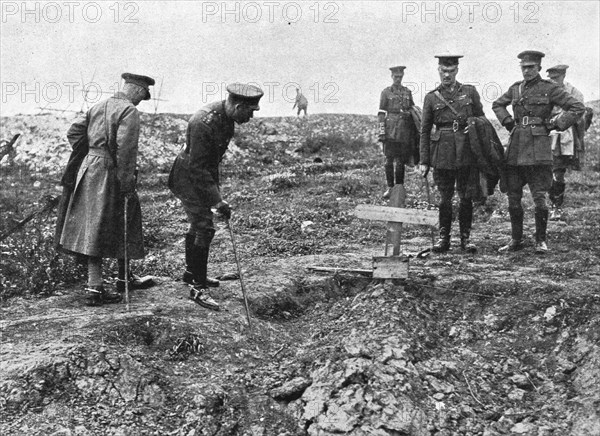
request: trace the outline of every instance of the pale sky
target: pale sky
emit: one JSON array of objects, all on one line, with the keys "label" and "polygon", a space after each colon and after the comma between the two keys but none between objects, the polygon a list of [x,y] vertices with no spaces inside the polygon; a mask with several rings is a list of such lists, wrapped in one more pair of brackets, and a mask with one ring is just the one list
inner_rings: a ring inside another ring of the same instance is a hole
[{"label": "pale sky", "polygon": [[[406,65],[404,84],[412,88],[416,104],[421,105],[425,93],[433,89],[438,81],[436,54],[450,51],[464,55],[459,66],[458,81],[475,84],[484,101],[485,113],[492,117],[490,103],[521,77],[517,54],[529,48],[545,52],[542,75],[546,77],[545,69],[557,64],[569,64],[567,80],[583,92],[586,101],[600,99],[600,1],[507,2],[335,1],[278,1],[234,2],[212,1],[137,1],[133,2],[75,1],[39,2],[1,1],[1,115],[39,111],[38,107],[78,110],[85,106],[82,96],[82,82],[88,84],[91,103],[97,101],[96,89],[113,93],[123,71],[144,74],[157,79],[152,96],[157,96],[162,82],[158,112],[193,113],[205,104],[225,96],[224,86],[235,81],[257,83],[265,92],[258,116],[287,116],[295,114],[292,108],[297,83],[309,100],[309,113],[343,113],[376,114],[381,90],[391,84],[389,66]],[[138,109],[153,113],[155,102],[142,102]]]}]

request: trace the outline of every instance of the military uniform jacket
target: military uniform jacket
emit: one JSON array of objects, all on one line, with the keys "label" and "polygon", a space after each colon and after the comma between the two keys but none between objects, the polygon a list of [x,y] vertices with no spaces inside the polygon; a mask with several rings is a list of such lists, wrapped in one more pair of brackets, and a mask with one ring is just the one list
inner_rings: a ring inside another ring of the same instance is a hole
[{"label": "military uniform jacket", "polygon": [[410,110],[414,105],[411,91],[402,85],[398,87],[391,86],[384,89],[381,94],[379,109],[379,116],[385,120],[385,129],[386,141],[400,143],[405,146],[412,148],[416,131]]},{"label": "military uniform jacket", "polygon": [[186,144],[177,157],[172,167],[169,179],[169,187],[176,197],[187,203],[208,206],[213,206],[222,200],[219,188],[219,165],[231,139],[234,133],[234,121],[227,116],[225,110],[225,101],[219,101],[211,104],[201,109],[190,118],[187,129]]},{"label": "military uniform jacket", "polygon": [[[426,94],[424,101],[420,142],[420,163],[439,169],[456,169],[475,165],[475,159],[471,151],[467,135],[464,131],[469,117],[485,116],[478,92],[474,86],[456,82],[452,90],[441,85],[433,91]],[[458,114],[456,115],[435,93],[439,92]],[[437,127],[432,134],[432,126]]]},{"label": "military uniform jacket", "polygon": [[[556,157],[579,157],[580,152],[584,152],[583,132],[584,134],[583,123],[583,115],[573,126],[562,132],[553,131],[550,133],[553,155]],[[584,100],[583,94],[576,88],[568,82],[564,82],[564,90],[583,104]],[[564,111],[559,107],[555,106],[551,115],[559,115]],[[578,161],[575,169],[579,169],[580,162]]]},{"label": "military uniform jacket", "polygon": [[565,111],[555,120],[557,130],[565,130],[575,123],[585,111],[585,106],[558,85],[548,80],[542,79],[539,75],[528,82],[520,81],[515,83],[501,96],[493,102],[492,108],[500,122],[505,125],[514,120],[507,110],[507,106],[512,104],[514,119],[516,126],[511,133],[506,155],[507,164],[513,166],[542,165],[552,165],[552,152],[549,126],[553,127],[550,123],[553,107],[558,106]]},{"label": "military uniform jacket", "polygon": [[[118,92],[115,96],[99,103],[90,108],[86,117],[81,117],[72,125],[67,134],[70,143],[74,144],[81,140],[81,135],[87,135],[89,150],[78,171],[76,181],[65,215],[62,230],[57,228],[59,247],[67,251],[91,256],[109,258],[124,258],[124,239],[123,192],[134,192],[136,182],[135,177],[140,126],[140,118],[138,110],[124,94]],[[144,257],[141,210],[137,195],[133,195],[128,203],[128,258],[136,259]]]}]

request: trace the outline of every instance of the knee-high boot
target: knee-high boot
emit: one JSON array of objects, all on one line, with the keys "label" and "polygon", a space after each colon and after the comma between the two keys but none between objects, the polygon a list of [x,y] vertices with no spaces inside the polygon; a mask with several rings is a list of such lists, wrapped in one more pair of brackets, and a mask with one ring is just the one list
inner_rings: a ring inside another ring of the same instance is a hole
[{"label": "knee-high boot", "polygon": [[450,249],[450,232],[452,220],[452,204],[448,205],[440,205],[439,214],[440,236],[438,241],[433,245],[432,251],[439,253],[446,252]]},{"label": "knee-high boot", "polygon": [[475,252],[477,248],[470,240],[470,234],[472,225],[473,213],[473,205],[471,201],[465,202],[461,201],[459,211],[459,225],[460,231],[461,249],[464,251]]},{"label": "knee-high boot", "polygon": [[535,209],[535,216],[536,234],[535,232],[536,242],[535,249],[536,253],[544,253],[548,251],[548,248],[546,242],[546,236],[548,217],[548,209]]}]

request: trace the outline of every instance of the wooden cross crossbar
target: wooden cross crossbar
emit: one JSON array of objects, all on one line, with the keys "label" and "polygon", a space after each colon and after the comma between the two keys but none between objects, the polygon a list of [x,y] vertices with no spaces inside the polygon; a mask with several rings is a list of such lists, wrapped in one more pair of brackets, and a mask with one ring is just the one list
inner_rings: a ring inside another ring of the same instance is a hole
[{"label": "wooden cross crossbar", "polygon": [[[406,194],[403,185],[397,185],[391,190],[390,199],[390,206],[367,205],[363,204],[356,207],[354,215],[358,218],[387,222],[387,227],[385,257],[373,257],[373,278],[408,278],[408,258],[400,255],[401,232],[403,223],[421,225],[436,226],[438,222],[438,212],[433,210],[409,209],[403,207]],[[393,244],[392,256],[388,256],[388,244]]]},{"label": "wooden cross crossbar", "polygon": [[434,210],[408,209],[404,208],[362,204],[356,206],[355,212],[355,216],[359,218],[372,220],[404,223],[422,225],[436,226],[438,219],[438,212]]}]

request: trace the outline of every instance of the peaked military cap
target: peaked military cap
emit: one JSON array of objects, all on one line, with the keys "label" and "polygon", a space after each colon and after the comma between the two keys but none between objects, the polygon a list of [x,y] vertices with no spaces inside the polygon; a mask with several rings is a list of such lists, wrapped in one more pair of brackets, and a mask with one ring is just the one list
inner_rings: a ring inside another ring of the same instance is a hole
[{"label": "peaked military cap", "polygon": [[147,76],[134,74],[130,73],[124,73],[120,76],[124,79],[125,83],[132,83],[138,85],[146,90],[146,95],[144,100],[149,100],[151,97],[149,87],[155,85],[155,80],[152,78]]},{"label": "peaked military cap", "polygon": [[459,63],[459,58],[463,58],[463,55],[442,54],[444,55],[435,55],[435,57],[439,59],[439,65],[446,66],[451,66],[458,65]]},{"label": "peaked military cap", "polygon": [[265,93],[257,86],[249,84],[236,83],[232,83],[226,88],[230,95],[243,102],[249,105],[258,106],[259,100]]},{"label": "peaked military cap", "polygon": [[549,72],[560,72],[564,73],[569,67],[568,65],[560,64],[558,65],[557,65],[547,69],[546,71]]},{"label": "peaked military cap", "polygon": [[518,55],[518,58],[521,59],[520,65],[522,66],[541,65],[541,60],[545,55],[543,52],[531,50],[527,50],[522,52]]},{"label": "peaked military cap", "polygon": [[392,73],[399,73],[403,72],[406,67],[407,66],[394,66],[396,67],[391,67],[389,68]]}]

